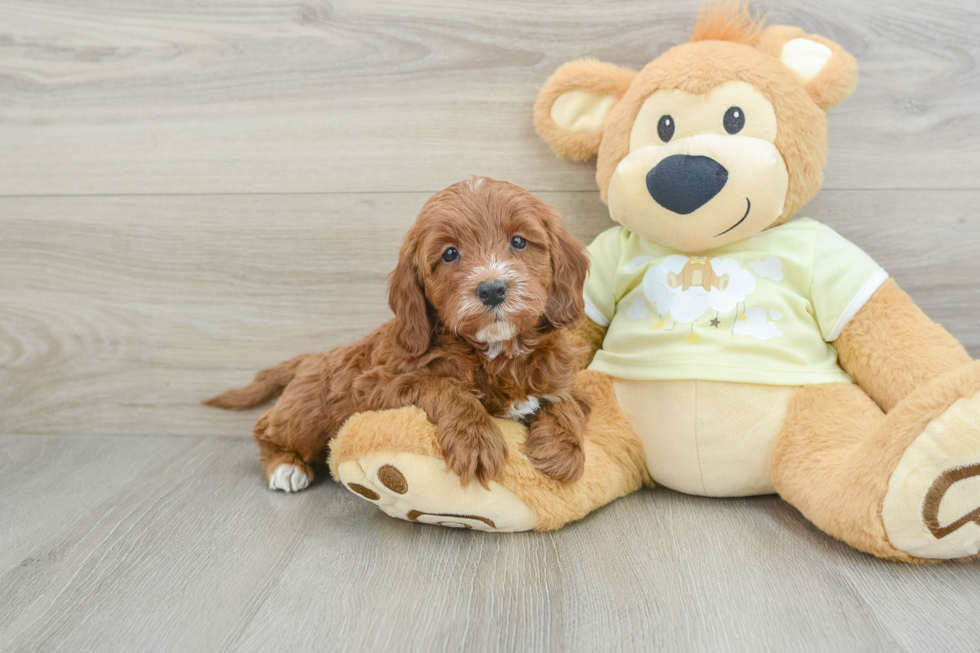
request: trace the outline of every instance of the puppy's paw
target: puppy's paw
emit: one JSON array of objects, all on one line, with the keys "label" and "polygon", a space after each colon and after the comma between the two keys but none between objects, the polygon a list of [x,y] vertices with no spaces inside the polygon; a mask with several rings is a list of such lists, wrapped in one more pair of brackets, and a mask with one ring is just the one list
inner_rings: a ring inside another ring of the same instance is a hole
[{"label": "puppy's paw", "polygon": [[303,469],[299,466],[294,464],[279,464],[268,477],[270,490],[279,490],[287,492],[297,492],[307,488],[310,484],[312,480],[312,474]]},{"label": "puppy's paw", "polygon": [[585,456],[581,443],[581,438],[577,433],[567,432],[550,416],[543,416],[531,425],[525,444],[525,455],[530,463],[537,469],[548,476],[563,483],[571,483],[577,481],[584,473]]},{"label": "puppy's paw", "polygon": [[489,481],[498,479],[502,476],[507,460],[507,446],[502,435],[496,425],[491,422],[484,426],[472,426],[466,429],[456,430],[440,429],[440,440],[447,467],[458,476],[465,489],[475,477],[484,488],[489,488]]}]

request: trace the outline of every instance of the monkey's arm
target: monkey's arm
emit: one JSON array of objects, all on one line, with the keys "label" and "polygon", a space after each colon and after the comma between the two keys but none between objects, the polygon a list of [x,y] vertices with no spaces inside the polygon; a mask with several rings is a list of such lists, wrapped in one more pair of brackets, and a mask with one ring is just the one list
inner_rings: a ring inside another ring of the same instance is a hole
[{"label": "monkey's arm", "polygon": [[962,345],[940,325],[931,321],[892,278],[885,282],[847,325],[834,343],[843,369],[887,412],[917,387],[946,372],[971,363],[972,359]]}]

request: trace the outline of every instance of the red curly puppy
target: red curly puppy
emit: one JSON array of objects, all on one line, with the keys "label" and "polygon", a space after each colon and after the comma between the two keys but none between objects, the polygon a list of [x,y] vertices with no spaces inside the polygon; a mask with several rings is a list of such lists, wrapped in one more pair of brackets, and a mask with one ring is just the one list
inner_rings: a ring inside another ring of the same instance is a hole
[{"label": "red curly puppy", "polygon": [[529,425],[525,455],[541,472],[565,482],[577,481],[583,470],[582,439],[589,411],[588,399],[572,386],[582,348],[567,335],[584,317],[582,286],[589,266],[583,245],[569,235],[556,211],[517,186],[484,177],[450,186],[428,200],[404,241],[396,268],[389,278],[389,305],[396,316],[359,342],[321,354],[306,354],[259,373],[249,387],[226,392],[204,403],[224,409],[252,408],[282,393],[280,401],[260,417],[254,432],[270,488],[296,492],[313,480],[313,466],[326,462],[330,441],[353,413],[415,405],[423,409],[438,429],[446,464],[467,484],[475,476],[484,486],[503,472],[508,449],[491,416],[520,420]]}]

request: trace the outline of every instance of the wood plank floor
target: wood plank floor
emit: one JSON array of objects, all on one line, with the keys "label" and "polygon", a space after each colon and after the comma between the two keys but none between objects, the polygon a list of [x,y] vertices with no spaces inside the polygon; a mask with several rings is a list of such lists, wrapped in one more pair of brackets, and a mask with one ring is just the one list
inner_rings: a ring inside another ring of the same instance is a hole
[{"label": "wood plank floor", "polygon": [[[429,193],[475,173],[520,183],[560,209],[574,234],[587,241],[612,224],[596,193],[593,165],[560,161],[534,133],[530,108],[543,81],[562,62],[587,55],[636,69],[690,34],[698,3],[645,0],[310,0],[284,4],[263,0],[0,0],[0,651],[531,650],[553,651],[714,650],[972,651],[980,639],[980,564],[905,567],[873,560],[823,536],[778,498],[718,501],[653,490],[632,495],[557,533],[490,536],[395,522],[330,482],[293,497],[264,490],[249,433],[256,414],[229,414],[200,407],[197,401],[293,354],[351,342],[388,318],[383,284],[405,230]],[[838,41],[860,61],[861,81],[854,96],[830,114],[830,154],[824,189],[802,213],[831,225],[873,255],[923,307],[980,358],[980,7],[975,0],[763,1],[771,23],[795,24]]]},{"label": "wood plank floor", "polygon": [[818,532],[790,507],[774,497],[715,501],[656,489],[632,495],[557,533],[490,535],[395,521],[330,481],[294,496],[265,490],[251,442],[234,438],[0,436],[0,496],[5,497],[0,542],[0,651],[298,651],[590,651],[673,650],[972,651],[980,634],[980,565],[964,563],[919,568],[883,562],[856,552]]}]

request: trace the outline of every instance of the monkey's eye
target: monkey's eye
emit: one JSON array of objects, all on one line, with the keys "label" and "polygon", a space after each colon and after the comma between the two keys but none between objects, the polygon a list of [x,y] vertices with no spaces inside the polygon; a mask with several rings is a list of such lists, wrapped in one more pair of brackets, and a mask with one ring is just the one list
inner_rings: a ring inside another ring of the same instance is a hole
[{"label": "monkey's eye", "polygon": [[441,258],[443,262],[450,263],[455,261],[459,258],[459,254],[458,250],[454,247],[449,247],[443,254]]},{"label": "monkey's eye", "polygon": [[510,242],[511,247],[517,250],[524,250],[527,246],[527,240],[520,236],[513,236]]},{"label": "monkey's eye", "polygon": [[675,123],[671,115],[664,115],[659,120],[657,128],[660,139],[664,142],[669,142],[674,134],[675,128]]},{"label": "monkey's eye", "polygon": [[743,129],[745,122],[745,116],[740,107],[734,106],[728,109],[725,114],[723,120],[723,124],[726,131],[730,134],[735,134],[739,132]]}]

